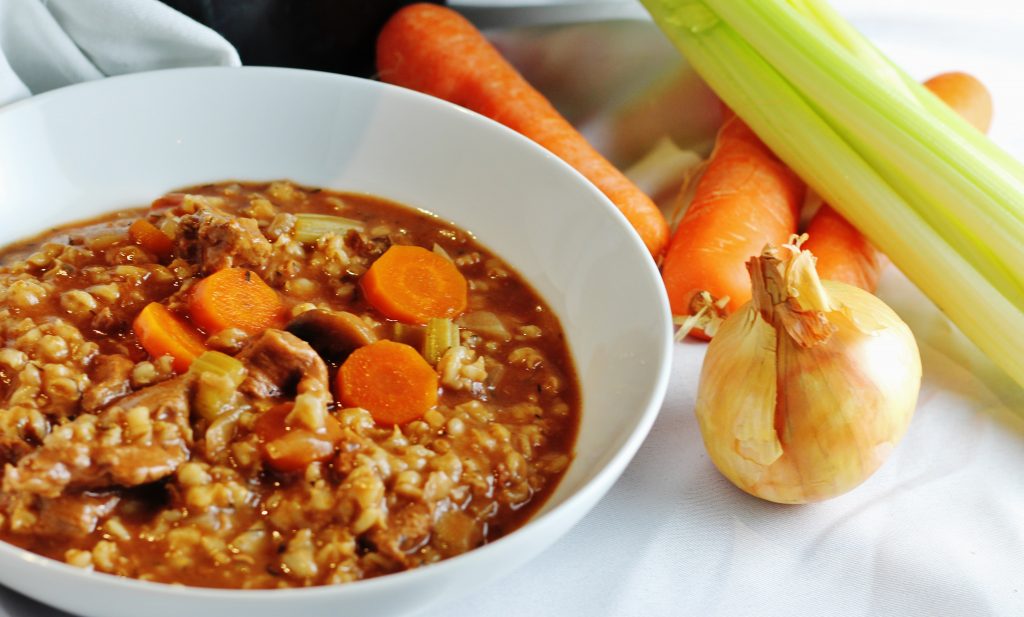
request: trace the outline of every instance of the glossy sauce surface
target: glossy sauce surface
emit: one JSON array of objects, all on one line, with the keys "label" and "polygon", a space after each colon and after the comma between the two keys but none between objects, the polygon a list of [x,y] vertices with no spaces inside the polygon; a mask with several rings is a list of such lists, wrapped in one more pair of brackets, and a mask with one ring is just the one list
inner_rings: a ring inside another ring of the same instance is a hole
[{"label": "glossy sauce surface", "polygon": [[[7,465],[0,495],[0,539],[81,567],[150,580],[202,586],[267,588],[341,583],[409,569],[470,550],[520,527],[552,492],[571,460],[580,412],[578,385],[561,325],[540,297],[515,272],[465,232],[434,217],[376,197],[300,187],[285,181],[263,184],[224,183],[189,188],[155,200],[152,206],[67,226],[5,249],[0,256],[0,458]],[[312,311],[355,316],[369,336],[423,348],[426,326],[387,320],[362,295],[359,282],[378,257],[395,244],[420,246],[449,258],[468,282],[469,306],[456,319],[460,338],[434,365],[440,384],[437,405],[419,418],[398,426],[380,425],[362,408],[345,408],[330,395],[341,358],[325,352],[333,335],[295,326],[297,318]],[[199,409],[199,401],[220,394],[205,376],[174,371],[169,356],[153,357],[140,343],[133,325],[141,309],[156,301],[201,335],[206,347],[236,358],[246,367],[245,382],[229,391],[216,414]],[[275,290],[284,308],[281,323],[260,333],[204,332],[194,324],[188,303],[196,283],[224,268],[245,268]],[[323,452],[286,469],[268,463],[267,443],[306,429],[280,406],[329,415],[332,436]],[[170,255],[155,255],[127,231],[141,217],[174,241]],[[302,240],[303,214],[333,215],[359,224]]]}]

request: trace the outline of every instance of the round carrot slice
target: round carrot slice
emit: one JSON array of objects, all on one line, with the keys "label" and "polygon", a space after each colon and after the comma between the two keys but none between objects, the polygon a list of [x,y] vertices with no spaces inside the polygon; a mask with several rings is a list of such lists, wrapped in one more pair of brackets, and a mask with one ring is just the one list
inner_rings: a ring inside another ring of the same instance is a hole
[{"label": "round carrot slice", "polygon": [[381,340],[354,350],[338,370],[336,385],[337,398],[347,407],[360,407],[369,411],[377,423],[384,425],[402,424],[420,417],[437,404],[438,392],[438,374],[414,348],[404,344],[386,340]]},{"label": "round carrot slice", "polygon": [[265,283],[255,272],[241,268],[225,268],[208,276],[195,285],[189,300],[189,310],[193,321],[211,335],[228,328],[238,328],[250,334],[256,334],[279,323],[283,312],[283,305],[276,291]]},{"label": "round carrot slice", "polygon": [[467,282],[456,266],[446,258],[420,247],[413,246],[393,245],[373,263],[361,280],[361,288],[368,302],[386,317],[405,323],[423,324],[432,318],[442,318],[456,316],[465,309],[467,302]]}]

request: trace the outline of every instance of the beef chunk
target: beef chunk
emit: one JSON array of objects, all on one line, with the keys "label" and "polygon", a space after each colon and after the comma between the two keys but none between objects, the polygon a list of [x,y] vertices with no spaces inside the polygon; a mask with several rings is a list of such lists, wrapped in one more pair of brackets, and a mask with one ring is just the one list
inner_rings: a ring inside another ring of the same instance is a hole
[{"label": "beef chunk", "polygon": [[327,368],[323,360],[309,344],[290,333],[275,329],[268,329],[238,354],[237,358],[246,364],[248,371],[247,378],[240,388],[243,393],[260,398],[271,398],[311,391],[319,392],[327,390],[328,376]]},{"label": "beef chunk", "polygon": [[66,490],[99,489],[118,486],[135,486],[155,481],[174,473],[180,465],[188,459],[192,436],[189,420],[189,407],[194,376],[186,374],[129,395],[98,414],[83,414],[70,423],[55,430],[44,440],[42,446],[19,460],[16,466],[8,465],[3,478],[3,491],[8,492],[24,492],[51,498],[58,497]]},{"label": "beef chunk", "polygon": [[377,258],[385,252],[392,244],[391,239],[385,236],[371,237],[367,234],[352,230],[347,233],[345,240],[346,245],[352,254],[367,258],[372,260]]},{"label": "beef chunk", "polygon": [[106,355],[96,358],[93,367],[92,385],[85,390],[82,396],[81,403],[83,411],[92,412],[104,407],[113,401],[126,395],[131,391],[130,377],[135,363],[123,355]]},{"label": "beef chunk", "polygon": [[150,409],[152,418],[159,420],[170,421],[179,424],[184,430],[189,428],[189,405],[195,378],[193,374],[185,373],[169,380],[141,389],[119,400],[116,405],[110,408],[120,407],[126,410],[140,406]]},{"label": "beef chunk", "polygon": [[209,274],[228,267],[244,267],[259,270],[269,257],[273,247],[260,230],[255,219],[229,216],[212,209],[205,209],[198,212],[182,217],[179,224],[178,253],[189,261],[200,265],[203,272]]},{"label": "beef chunk", "polygon": [[411,554],[421,547],[429,538],[433,520],[430,507],[422,502],[412,502],[389,516],[387,527],[376,527],[368,532],[368,537],[381,553],[402,564],[407,567],[413,565],[409,559]]},{"label": "beef chunk", "polygon": [[33,450],[34,446],[18,436],[0,435],[0,464],[15,462]]},{"label": "beef chunk", "polygon": [[37,508],[39,515],[38,519],[39,523],[32,529],[32,533],[44,536],[71,537],[83,537],[93,532],[100,521],[112,512],[121,498],[115,495],[93,495],[84,493],[76,495],[69,495],[56,499],[38,498]]}]

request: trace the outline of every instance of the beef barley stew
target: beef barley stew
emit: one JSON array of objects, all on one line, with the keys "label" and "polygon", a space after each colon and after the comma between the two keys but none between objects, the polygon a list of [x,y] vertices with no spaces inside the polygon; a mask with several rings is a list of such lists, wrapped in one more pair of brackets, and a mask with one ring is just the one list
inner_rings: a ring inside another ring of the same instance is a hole
[{"label": "beef barley stew", "polygon": [[464,231],[421,212],[377,198],[277,183],[264,184],[216,183],[165,195],[146,209],[129,210],[55,230],[0,251],[0,540],[76,566],[145,580],[211,587],[266,588],[335,584],[402,571],[462,553],[502,536],[525,522],[553,490],[572,458],[580,410],[578,385],[560,323],[529,285]]}]

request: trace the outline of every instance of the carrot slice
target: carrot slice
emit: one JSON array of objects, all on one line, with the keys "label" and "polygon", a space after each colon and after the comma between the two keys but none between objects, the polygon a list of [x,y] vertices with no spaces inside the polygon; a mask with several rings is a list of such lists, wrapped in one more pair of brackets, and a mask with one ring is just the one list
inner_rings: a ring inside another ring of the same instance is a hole
[{"label": "carrot slice", "polygon": [[174,358],[173,365],[174,370],[180,373],[186,371],[194,359],[207,350],[199,332],[171,312],[162,304],[152,301],[138,314],[133,324],[133,329],[142,347],[154,358],[169,354]]},{"label": "carrot slice", "polygon": [[437,404],[438,392],[438,374],[413,347],[387,340],[382,340],[355,350],[342,365],[338,371],[336,383],[336,395],[343,405],[350,407],[361,407],[369,411],[377,423],[384,425],[396,425],[405,423],[420,417]]},{"label": "carrot slice", "polygon": [[462,312],[467,304],[467,282],[456,266],[446,258],[420,247],[393,245],[373,263],[361,280],[361,288],[368,302],[386,317],[406,323],[423,324],[433,318],[453,317]]},{"label": "carrot slice", "polygon": [[474,25],[453,9],[426,3],[417,3],[402,8],[391,17],[379,34],[377,44],[377,68],[381,80],[438,97],[475,111],[505,125],[538,143],[576,169],[608,197],[626,217],[655,259],[661,255],[668,238],[668,223],[654,202],[594,148],[499,52]]},{"label": "carrot slice", "polygon": [[184,193],[169,193],[154,200],[151,204],[150,208],[153,209],[170,208],[180,206],[184,201],[186,194]]},{"label": "carrot slice", "polygon": [[189,300],[189,311],[194,322],[209,333],[214,334],[228,328],[238,328],[250,334],[255,334],[280,323],[284,309],[283,305],[276,291],[265,283],[255,272],[241,268],[225,268],[206,277],[194,287]]},{"label": "carrot slice", "polygon": [[343,439],[343,431],[338,421],[332,416],[328,414],[325,419],[325,432],[317,433],[305,428],[289,427],[286,423],[287,416],[291,411],[295,403],[289,402],[274,406],[259,416],[254,423],[253,430],[258,435],[263,446],[263,455],[268,464],[280,471],[300,471],[313,462],[326,460],[332,456],[337,444]]},{"label": "carrot slice", "polygon": [[171,256],[173,245],[173,240],[163,232],[147,220],[140,218],[131,224],[128,230],[129,237],[133,243],[162,260],[166,259]]}]

